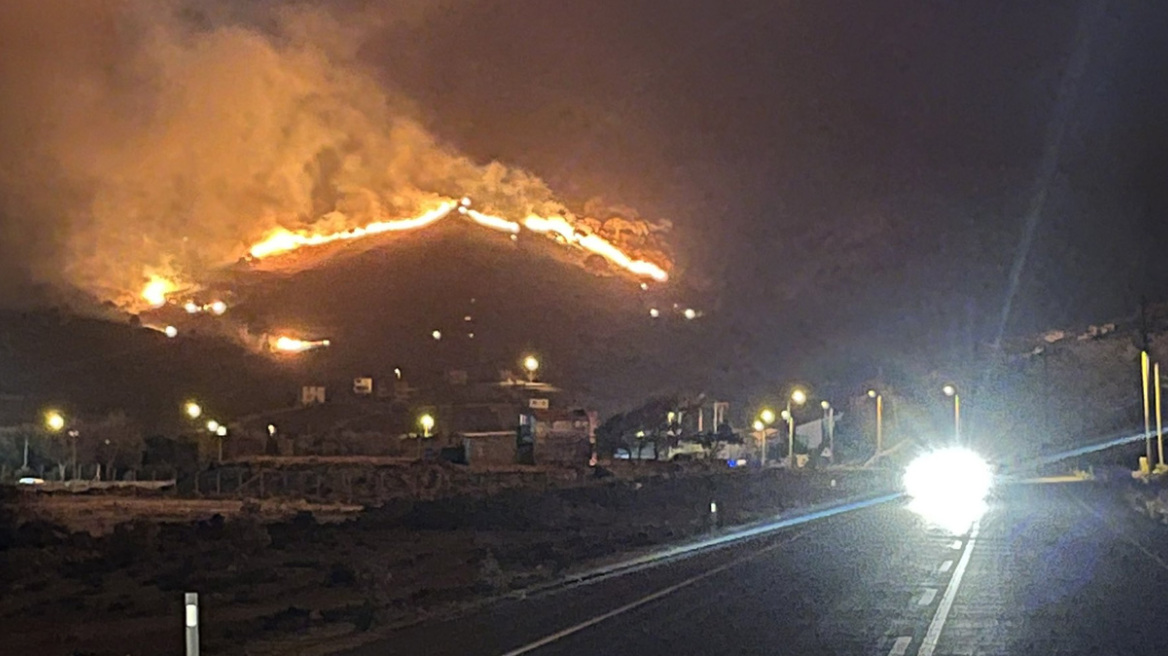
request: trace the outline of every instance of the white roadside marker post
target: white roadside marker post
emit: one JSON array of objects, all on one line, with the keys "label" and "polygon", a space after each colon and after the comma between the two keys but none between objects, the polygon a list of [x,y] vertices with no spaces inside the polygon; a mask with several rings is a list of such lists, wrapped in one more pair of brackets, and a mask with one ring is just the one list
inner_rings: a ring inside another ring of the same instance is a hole
[{"label": "white roadside marker post", "polygon": [[185,622],[185,634],[186,656],[199,656],[199,649],[198,610],[198,597],[197,593],[184,593]]}]

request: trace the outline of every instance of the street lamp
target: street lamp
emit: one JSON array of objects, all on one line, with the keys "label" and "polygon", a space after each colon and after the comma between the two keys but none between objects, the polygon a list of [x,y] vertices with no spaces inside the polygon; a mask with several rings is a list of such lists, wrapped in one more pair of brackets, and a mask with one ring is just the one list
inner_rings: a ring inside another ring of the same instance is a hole
[{"label": "street lamp", "polygon": [[221,426],[218,421],[212,419],[212,420],[207,421],[206,426],[207,430],[212,433],[215,434]]},{"label": "street lamp", "polygon": [[827,400],[823,400],[820,405],[824,412],[824,430],[826,431],[829,442],[829,451],[831,455],[831,460],[833,464],[835,460],[834,441],[834,409]]},{"label": "street lamp", "polygon": [[522,364],[525,371],[526,371],[529,382],[534,382],[535,378],[540,366],[539,360],[533,355],[527,355],[523,360]]},{"label": "street lamp", "polygon": [[943,386],[942,391],[947,397],[952,397],[953,402],[955,437],[955,443],[961,444],[960,419],[960,397],[957,390],[953,384],[947,384]]},{"label": "street lamp", "polygon": [[[51,410],[45,414],[45,423],[47,428],[54,433],[59,433],[66,427],[66,419],[59,411]],[[66,433],[71,439],[71,448],[72,474],[73,478],[77,478],[77,439],[79,432],[75,430],[70,430]],[[27,444],[26,446],[26,455],[27,453]]]},{"label": "street lamp", "polygon": [[794,468],[795,461],[793,449],[794,445],[795,422],[792,410],[792,403],[799,405],[803,405],[807,399],[807,395],[803,390],[796,388],[792,392],[788,400],[784,416],[788,424],[788,468]]},{"label": "street lamp", "polygon": [[428,438],[432,429],[434,428],[435,420],[433,416],[429,414],[423,414],[419,419],[419,424],[423,431],[423,437]]},{"label": "street lamp", "polygon": [[758,419],[754,422],[756,431],[760,432],[761,436],[760,465],[765,467],[767,459],[767,444],[766,427],[775,422],[775,415],[774,411],[768,408],[764,408],[760,413]]},{"label": "street lamp", "polygon": [[48,429],[54,433],[59,432],[65,427],[65,420],[62,414],[56,411],[49,411],[45,416],[45,422]]},{"label": "street lamp", "polygon": [[203,411],[200,405],[194,401],[187,401],[184,406],[184,412],[191,420],[197,419],[201,416]]},{"label": "street lamp", "polygon": [[882,427],[883,421],[883,405],[882,394],[878,393],[874,388],[867,391],[867,396],[875,400],[876,404],[876,448],[875,455],[879,455],[882,451],[883,439],[883,431]]}]

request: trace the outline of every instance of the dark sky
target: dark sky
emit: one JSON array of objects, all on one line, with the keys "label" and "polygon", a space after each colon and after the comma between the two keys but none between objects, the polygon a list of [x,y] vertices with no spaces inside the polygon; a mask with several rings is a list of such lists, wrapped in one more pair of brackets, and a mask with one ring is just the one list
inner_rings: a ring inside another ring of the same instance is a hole
[{"label": "dark sky", "polygon": [[[1052,125],[1059,113],[1067,117],[1066,132],[1006,332],[1010,334],[1130,314],[1141,293],[1162,298],[1167,267],[1162,264],[1165,152],[1168,7],[1159,2],[829,2],[645,2],[612,0],[566,3],[512,0],[458,3],[367,48],[364,56],[415,101],[435,132],[479,159],[496,158],[532,169],[571,201],[599,195],[675,221],[674,241],[686,276],[709,281],[728,335],[739,331],[746,352],[804,351],[839,340],[893,351],[930,345],[949,353],[973,339],[993,339]],[[1066,70],[1076,48],[1086,48],[1086,67],[1060,98]]]}]

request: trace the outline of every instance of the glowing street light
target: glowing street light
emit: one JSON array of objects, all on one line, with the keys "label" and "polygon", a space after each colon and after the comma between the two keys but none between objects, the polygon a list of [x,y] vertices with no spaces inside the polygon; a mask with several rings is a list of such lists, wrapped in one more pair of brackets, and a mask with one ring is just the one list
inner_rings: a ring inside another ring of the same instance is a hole
[{"label": "glowing street light", "polygon": [[806,394],[803,390],[799,389],[795,389],[792,393],[791,397],[791,401],[798,405],[802,405],[806,402],[807,398]]},{"label": "glowing street light", "polygon": [[776,418],[774,411],[768,408],[761,411],[759,417],[763,423],[768,425],[773,423]]},{"label": "glowing street light", "polygon": [[48,411],[45,416],[45,423],[48,429],[53,432],[59,432],[65,427],[65,419],[62,414],[56,411]]},{"label": "glowing street light", "polygon": [[430,438],[430,434],[435,425],[435,420],[433,416],[429,414],[423,414],[419,419],[419,424],[423,431],[423,437]]},{"label": "glowing street light", "polygon": [[206,426],[207,430],[211,433],[216,434],[221,426],[218,421],[212,419],[206,422]]},{"label": "glowing street light", "polygon": [[184,412],[191,420],[197,419],[201,416],[203,411],[200,405],[194,401],[189,401],[184,404]]},{"label": "glowing street light", "polygon": [[219,425],[215,432],[216,436],[223,438],[227,436],[228,430],[226,426]]},{"label": "glowing street light", "polygon": [[[754,431],[761,433],[765,428],[764,422],[760,419],[756,419],[753,423],[753,427]],[[765,449],[765,441],[764,442],[764,451]],[[765,435],[763,439],[765,440]]]},{"label": "glowing street light", "polygon": [[527,374],[529,381],[534,381],[537,373],[540,367],[540,361],[533,355],[527,355],[523,360],[522,365]]}]

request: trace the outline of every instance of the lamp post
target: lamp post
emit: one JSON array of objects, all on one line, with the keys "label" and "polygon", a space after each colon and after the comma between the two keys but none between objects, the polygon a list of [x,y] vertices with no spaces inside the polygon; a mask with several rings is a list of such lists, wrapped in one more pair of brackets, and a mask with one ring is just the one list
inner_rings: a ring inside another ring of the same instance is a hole
[{"label": "lamp post", "polygon": [[867,396],[875,400],[876,412],[876,449],[875,454],[878,455],[883,451],[883,409],[882,394],[873,389],[868,389]]},{"label": "lamp post", "polygon": [[183,407],[184,413],[192,420],[198,419],[202,414],[203,410],[200,404],[194,401],[187,401]]},{"label": "lamp post", "polygon": [[418,422],[424,433],[418,438],[418,459],[421,459],[423,450],[422,445],[422,439],[430,437],[431,431],[435,425],[435,420],[433,416],[427,413],[420,416]]},{"label": "lamp post", "polygon": [[761,436],[761,448],[760,463],[762,467],[765,467],[767,459],[767,443],[766,428],[776,420],[775,413],[770,408],[765,408],[760,411],[759,418],[754,422],[755,430],[759,432]]},{"label": "lamp post", "polygon": [[802,405],[806,402],[807,398],[806,394],[803,390],[796,388],[792,392],[788,399],[784,417],[787,421],[788,425],[788,467],[793,468],[795,464],[794,452],[793,452],[795,428],[795,422],[792,410],[792,402],[796,405]]},{"label": "lamp post", "polygon": [[960,445],[961,441],[960,422],[960,396],[954,385],[950,384],[943,385],[942,391],[945,395],[953,399],[954,424],[955,432],[955,443]]},{"label": "lamp post", "polygon": [[824,412],[824,429],[827,435],[831,460],[833,464],[835,460],[834,441],[834,409],[828,400],[823,400],[820,405]]},{"label": "lamp post", "polygon": [[[45,418],[45,424],[49,431],[53,433],[60,433],[67,423],[64,417],[59,411],[51,410],[46,413]],[[74,439],[72,446],[72,457],[71,455],[73,474],[75,478],[76,475],[76,444]],[[26,462],[27,460],[27,440],[26,442]],[[68,434],[73,437],[73,430]],[[61,476],[64,477],[64,471]]]}]

